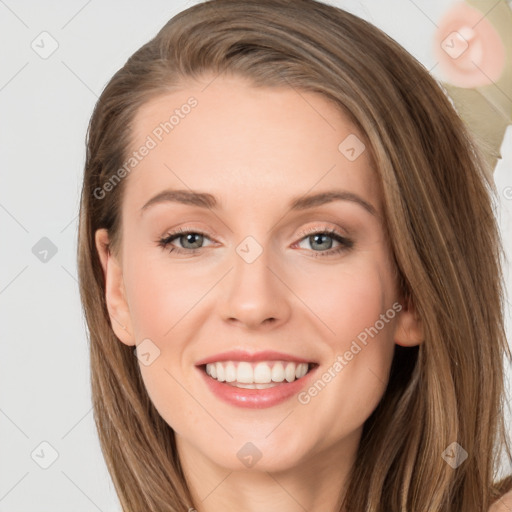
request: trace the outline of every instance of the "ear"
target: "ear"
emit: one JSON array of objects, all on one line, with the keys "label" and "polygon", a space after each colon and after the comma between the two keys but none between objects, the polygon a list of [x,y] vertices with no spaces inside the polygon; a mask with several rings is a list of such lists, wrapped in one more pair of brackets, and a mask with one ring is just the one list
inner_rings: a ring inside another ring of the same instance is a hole
[{"label": "ear", "polygon": [[110,252],[108,231],[105,229],[98,229],[95,234],[95,242],[105,277],[105,297],[108,311],[114,333],[120,341],[130,346],[134,346],[135,342],[132,332],[131,322],[128,305],[126,301],[123,276],[121,266],[116,257]]},{"label": "ear", "polygon": [[421,320],[411,299],[410,298],[401,302],[402,308],[398,314],[394,336],[395,343],[405,347],[411,347],[423,343],[424,339],[424,332]]}]

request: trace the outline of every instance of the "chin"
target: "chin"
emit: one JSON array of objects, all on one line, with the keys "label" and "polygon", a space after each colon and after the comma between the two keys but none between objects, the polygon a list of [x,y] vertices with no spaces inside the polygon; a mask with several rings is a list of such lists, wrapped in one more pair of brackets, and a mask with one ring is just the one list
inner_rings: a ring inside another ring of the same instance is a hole
[{"label": "chin", "polygon": [[213,452],[209,452],[204,454],[215,463],[230,471],[275,472],[283,472],[298,466],[307,455],[303,452],[305,443],[298,440],[293,440],[286,436],[277,436],[271,441],[263,436],[259,439],[249,433],[244,442],[241,435],[234,439],[230,439],[229,443],[218,443],[222,450]]}]

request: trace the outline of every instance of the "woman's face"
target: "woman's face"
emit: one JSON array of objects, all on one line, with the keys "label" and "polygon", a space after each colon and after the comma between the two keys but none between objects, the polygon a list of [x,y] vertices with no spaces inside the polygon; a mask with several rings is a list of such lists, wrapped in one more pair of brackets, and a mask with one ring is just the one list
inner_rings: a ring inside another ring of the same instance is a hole
[{"label": "woman's face", "polygon": [[362,136],[343,114],[319,95],[288,88],[254,88],[240,78],[220,78],[188,85],[181,90],[152,100],[139,111],[136,117],[122,207],[122,248],[118,259],[105,251],[106,231],[97,231],[97,245],[107,277],[107,301],[115,333],[125,345],[138,345],[139,366],[150,398],[163,418],[175,431],[181,456],[234,470],[254,467],[263,471],[279,471],[320,460],[340,460],[354,455],[363,425],[384,394],[395,344],[414,345],[421,339],[412,315],[400,302],[390,251],[384,233],[380,193],[369,153]]}]

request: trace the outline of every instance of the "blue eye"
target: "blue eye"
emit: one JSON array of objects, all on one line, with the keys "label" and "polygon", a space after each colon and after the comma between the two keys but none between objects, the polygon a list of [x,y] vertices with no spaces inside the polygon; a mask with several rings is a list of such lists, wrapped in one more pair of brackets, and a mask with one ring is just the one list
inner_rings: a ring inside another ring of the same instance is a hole
[{"label": "blue eye", "polygon": [[[193,253],[197,252],[200,248],[205,239],[209,239],[205,234],[197,231],[187,231],[179,229],[167,235],[166,237],[159,240],[158,245],[163,248],[167,248],[171,245],[168,252],[174,252],[182,254]],[[177,239],[178,239],[182,247],[177,247],[170,244]],[[193,247],[187,247],[190,243]]]},{"label": "blue eye", "polygon": [[[323,256],[328,256],[341,253],[353,247],[353,242],[333,229],[328,229],[320,231],[320,230],[308,232],[306,237],[303,238],[299,243],[303,241],[308,241],[310,245],[313,249],[314,257]],[[333,240],[337,242],[339,246],[333,249]],[[320,248],[318,249],[313,248],[317,243]]]},{"label": "blue eye", "polygon": [[[335,255],[348,250],[353,247],[353,242],[333,229],[328,229],[320,230],[318,229],[300,233],[304,236],[294,245],[298,245],[304,241],[308,241],[312,248],[311,252],[314,257]],[[180,228],[166,235],[166,237],[159,239],[157,243],[159,247],[166,249],[171,253],[190,255],[198,253],[201,249],[205,248],[204,244],[205,240],[212,240],[206,233],[193,230],[185,230]],[[174,240],[178,240],[181,247],[174,245]],[[332,248],[334,240],[340,246]],[[318,249],[313,248],[318,245]]]}]

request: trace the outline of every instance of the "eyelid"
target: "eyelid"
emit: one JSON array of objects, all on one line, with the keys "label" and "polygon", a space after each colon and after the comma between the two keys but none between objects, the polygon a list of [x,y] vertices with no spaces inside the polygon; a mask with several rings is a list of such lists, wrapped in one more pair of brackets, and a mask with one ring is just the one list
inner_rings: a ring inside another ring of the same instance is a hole
[{"label": "eyelid", "polygon": [[[322,232],[330,232],[338,234],[341,238],[346,238],[349,236],[346,230],[344,230],[338,227],[334,227],[328,224],[324,224],[324,225],[307,228],[298,232],[297,236],[303,237],[307,236],[311,234]],[[345,234],[342,233],[342,231],[345,231]]]},{"label": "eyelid", "polygon": [[[324,223],[323,225],[306,228],[295,235],[296,241],[293,242],[292,247],[296,246],[310,235],[315,234],[326,234],[337,241],[340,247],[333,249],[332,248],[325,251],[314,251],[306,249],[309,252],[313,253],[313,257],[322,256],[333,256],[343,250],[351,249],[354,244],[353,241],[343,234],[341,229]],[[215,245],[218,235],[210,233],[206,230],[192,226],[186,226],[168,230],[163,237],[159,237],[156,244],[164,250],[169,250],[168,248],[171,244],[171,240],[177,239],[186,234],[194,233],[202,236],[213,242],[210,246]],[[175,251],[177,254],[194,255],[207,247],[189,249],[173,246],[170,252]]]},{"label": "eyelid", "polygon": [[[187,226],[183,227],[173,228],[167,230],[159,239],[159,240],[172,237],[175,237],[180,234],[184,234],[192,232],[206,236],[211,239],[214,238],[222,239],[222,236],[194,226]],[[302,238],[314,233],[327,232],[337,233],[340,237],[346,238],[350,235],[344,234],[339,231],[347,231],[337,227],[335,228],[328,224],[323,224],[323,225],[306,228],[298,232],[295,236]]]},{"label": "eyelid", "polygon": [[186,225],[185,227],[172,228],[165,230],[164,234],[158,239],[166,238],[189,233],[195,233],[203,235],[211,239],[215,238],[216,239],[222,240],[223,237],[214,232],[207,229],[202,228],[195,226]]},{"label": "eyelid", "polygon": [[292,246],[297,246],[309,236],[316,234],[325,234],[330,238],[334,239],[339,245],[338,247],[329,249],[325,251],[317,251],[307,250],[314,257],[333,257],[352,249],[354,245],[353,239],[349,238],[340,232],[341,229],[325,225],[322,227],[317,227],[305,229],[301,233],[297,235],[299,238]]},{"label": "eyelid", "polygon": [[[165,245],[169,245],[171,240],[190,233],[198,234],[206,238],[215,243],[214,237],[217,235],[213,235],[207,231],[202,229],[191,227],[180,227],[175,229],[167,230],[165,234],[157,239],[157,244],[162,246],[165,241],[169,240]],[[193,249],[189,249],[175,248],[177,249],[189,252],[196,251],[203,248]]]}]

